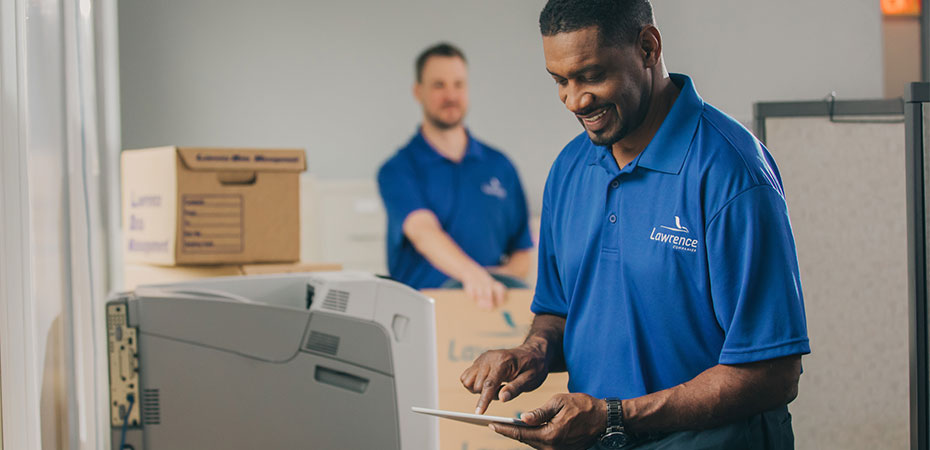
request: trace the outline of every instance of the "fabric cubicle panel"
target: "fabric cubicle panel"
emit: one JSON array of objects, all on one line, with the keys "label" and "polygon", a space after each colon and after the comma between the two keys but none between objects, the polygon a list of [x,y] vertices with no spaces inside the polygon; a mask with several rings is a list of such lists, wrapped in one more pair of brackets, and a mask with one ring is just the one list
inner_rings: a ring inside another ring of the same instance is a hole
[{"label": "fabric cubicle panel", "polygon": [[[883,114],[878,107],[874,116],[867,116],[869,102],[863,102],[857,116],[839,117],[828,114],[801,116],[763,117],[757,122],[782,175],[798,251],[812,353],[804,358],[798,398],[791,405],[798,449],[837,448],[841,449],[908,448],[908,382],[907,239],[904,152],[904,125],[898,114]],[[825,110],[835,111],[833,104]]]}]

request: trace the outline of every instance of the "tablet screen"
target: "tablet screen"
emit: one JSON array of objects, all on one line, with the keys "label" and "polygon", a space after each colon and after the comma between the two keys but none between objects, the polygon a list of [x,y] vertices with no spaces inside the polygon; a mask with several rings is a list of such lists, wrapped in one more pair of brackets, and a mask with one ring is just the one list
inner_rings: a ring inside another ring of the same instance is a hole
[{"label": "tablet screen", "polygon": [[491,423],[501,423],[520,426],[530,426],[525,423],[517,419],[513,418],[465,413],[432,409],[416,407],[411,407],[412,411],[423,414],[426,414],[473,424],[486,426]]}]

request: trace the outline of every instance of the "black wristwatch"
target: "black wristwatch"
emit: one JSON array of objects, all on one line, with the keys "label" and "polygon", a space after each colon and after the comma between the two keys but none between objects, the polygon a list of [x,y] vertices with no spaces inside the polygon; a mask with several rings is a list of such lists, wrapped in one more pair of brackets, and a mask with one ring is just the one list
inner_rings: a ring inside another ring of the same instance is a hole
[{"label": "black wristwatch", "polygon": [[626,433],[623,422],[622,401],[617,398],[606,398],[607,408],[607,421],[605,433],[599,438],[599,444],[602,448],[609,449],[619,449],[632,442],[631,436]]}]

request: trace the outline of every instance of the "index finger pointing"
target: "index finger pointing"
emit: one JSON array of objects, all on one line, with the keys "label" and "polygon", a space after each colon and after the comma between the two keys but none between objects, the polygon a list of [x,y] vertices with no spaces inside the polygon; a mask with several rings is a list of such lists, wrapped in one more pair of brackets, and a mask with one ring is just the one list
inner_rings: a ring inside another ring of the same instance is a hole
[{"label": "index finger pointing", "polygon": [[499,392],[502,386],[499,374],[497,373],[491,373],[485,380],[482,386],[482,390],[476,407],[476,414],[484,414],[489,406],[491,401],[497,398]]}]

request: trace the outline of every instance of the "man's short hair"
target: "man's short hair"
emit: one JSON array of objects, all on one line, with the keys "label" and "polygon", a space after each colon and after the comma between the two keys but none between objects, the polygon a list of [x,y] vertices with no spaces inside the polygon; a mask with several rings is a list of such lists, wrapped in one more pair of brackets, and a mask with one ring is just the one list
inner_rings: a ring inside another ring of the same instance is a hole
[{"label": "man's short hair", "polygon": [[418,83],[422,81],[422,75],[423,69],[428,59],[435,56],[448,57],[456,57],[460,58],[467,63],[464,53],[457,47],[446,42],[440,42],[422,51],[416,60],[415,66],[416,74],[416,80]]},{"label": "man's short hair", "polygon": [[552,36],[560,33],[577,31],[594,25],[598,28],[602,43],[616,45],[633,44],[644,27],[655,24],[651,3],[647,0],[549,0],[540,14],[539,22],[541,34],[545,36]]}]

